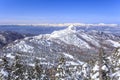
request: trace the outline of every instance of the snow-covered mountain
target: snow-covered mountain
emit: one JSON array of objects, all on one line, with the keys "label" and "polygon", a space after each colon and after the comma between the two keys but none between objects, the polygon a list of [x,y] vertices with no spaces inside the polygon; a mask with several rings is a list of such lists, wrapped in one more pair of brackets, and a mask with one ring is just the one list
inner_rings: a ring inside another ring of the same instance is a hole
[{"label": "snow-covered mountain", "polygon": [[[113,80],[119,80],[119,64],[118,62],[118,66],[116,62],[119,61],[118,53],[119,53],[120,41],[120,37],[115,35],[102,32],[98,31],[89,31],[87,32],[83,30],[76,30],[78,29],[74,26],[72,25],[67,28],[63,30],[55,31],[53,33],[49,34],[40,35],[31,37],[27,37],[23,39],[19,40],[16,40],[5,47],[4,48],[2,52],[8,59],[9,65],[11,65],[15,62],[16,56],[19,56],[21,61],[24,65],[28,65],[34,67],[36,64],[36,58],[46,71],[46,68],[51,68],[55,67],[60,68],[73,70],[65,74],[64,80],[80,80],[89,79],[98,80],[99,72],[99,57],[100,49],[102,48],[106,54],[101,57],[101,58],[103,61],[101,69],[104,71],[105,71],[107,78],[113,78]],[[59,59],[63,58],[65,59],[64,64],[60,63],[59,64]],[[5,70],[2,68],[0,68],[1,72],[0,73],[4,75],[6,75]],[[59,76],[60,74],[56,72],[54,75],[55,76]],[[113,69],[113,71],[111,73],[107,71],[112,71],[107,69]],[[116,52],[113,52],[115,48],[116,50],[117,48]],[[2,61],[2,59],[0,59],[1,63]],[[108,62],[104,60],[108,60],[109,64]],[[110,67],[115,67],[117,68],[112,68]],[[45,72],[44,75],[45,77]],[[70,73],[72,74],[67,74]],[[107,66],[106,64],[107,62]]]},{"label": "snow-covered mountain", "polygon": [[0,31],[0,48],[1,48],[10,43],[18,39],[22,39],[26,37],[26,35],[23,35],[19,33],[10,31]]},{"label": "snow-covered mountain", "polygon": [[[63,30],[55,31],[53,33],[49,34],[40,35],[32,37],[27,37],[21,40],[16,40],[15,42],[10,44],[7,47],[6,46],[4,51],[7,52],[17,52],[31,54],[35,56],[39,56],[43,55],[46,56],[46,55],[53,58],[53,55],[56,58],[55,56],[59,56],[59,54],[64,53],[68,53],[75,56],[75,57],[82,59],[84,59],[85,56],[86,58],[86,54],[88,55],[92,55],[98,53],[99,48],[102,47],[106,50],[106,53],[108,53],[113,49],[120,46],[119,42],[120,38],[119,36],[116,36],[111,34],[107,34],[102,32],[94,31],[90,32],[86,32],[82,30],[77,30],[75,26],[69,26],[68,28]],[[82,56],[80,55],[81,53],[82,55]],[[88,60],[90,58],[89,56]],[[84,57],[82,58],[79,57]],[[109,52],[108,51],[109,49]]]}]

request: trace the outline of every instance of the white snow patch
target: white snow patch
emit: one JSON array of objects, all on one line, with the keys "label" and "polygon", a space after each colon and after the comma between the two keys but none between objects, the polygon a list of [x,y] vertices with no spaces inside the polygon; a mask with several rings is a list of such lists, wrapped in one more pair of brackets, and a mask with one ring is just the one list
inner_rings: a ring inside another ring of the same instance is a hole
[{"label": "white snow patch", "polygon": [[34,68],[35,64],[31,63],[27,64],[30,66],[33,66]]},{"label": "white snow patch", "polygon": [[95,45],[98,46],[100,46],[98,42],[93,36],[83,33],[82,32],[80,36],[86,40],[86,41],[90,42]]},{"label": "white snow patch", "polygon": [[92,77],[92,79],[99,80],[98,75],[99,77],[99,72],[96,72]]},{"label": "white snow patch", "polygon": [[112,40],[106,40],[111,43],[113,43],[111,44],[115,47],[120,47],[120,43]]},{"label": "white snow patch", "polygon": [[8,72],[2,69],[1,72],[2,75],[6,77],[8,77]]},{"label": "white snow patch", "polygon": [[99,66],[97,65],[96,65],[93,67],[93,71],[98,71],[99,70]]},{"label": "white snow patch", "polygon": [[114,73],[113,72],[112,77],[116,76],[120,77],[120,71],[118,71]]},{"label": "white snow patch", "polygon": [[3,60],[1,59],[0,59],[1,62]]},{"label": "white snow patch", "polygon": [[12,59],[14,59],[16,57],[10,54],[12,53],[10,53],[5,56],[8,57]]},{"label": "white snow patch", "polygon": [[74,57],[73,56],[69,54],[63,53],[66,57],[68,57],[72,59],[74,59]]},{"label": "white snow patch", "polygon": [[25,41],[21,41],[13,47],[16,48],[16,46],[21,50],[24,52],[32,52],[34,47],[31,46],[25,43]]},{"label": "white snow patch", "polygon": [[86,48],[90,49],[91,47],[87,44],[89,43],[87,43],[81,39],[77,37],[77,35],[71,31],[60,31],[57,33],[58,32],[53,32],[50,37],[51,38],[55,38],[59,39],[67,44],[74,45],[79,47]]},{"label": "white snow patch", "polygon": [[77,61],[78,63],[82,65],[85,63],[78,60]]},{"label": "white snow patch", "polygon": [[108,69],[104,64],[102,67],[102,70],[108,71]]}]

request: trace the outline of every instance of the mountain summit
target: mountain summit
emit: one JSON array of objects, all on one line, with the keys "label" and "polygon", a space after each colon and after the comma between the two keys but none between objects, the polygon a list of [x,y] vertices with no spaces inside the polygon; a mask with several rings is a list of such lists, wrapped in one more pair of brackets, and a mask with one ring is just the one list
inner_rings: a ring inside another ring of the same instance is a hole
[{"label": "mountain summit", "polygon": [[77,30],[75,26],[74,25],[70,25],[69,27],[68,25],[68,30],[76,31]]}]

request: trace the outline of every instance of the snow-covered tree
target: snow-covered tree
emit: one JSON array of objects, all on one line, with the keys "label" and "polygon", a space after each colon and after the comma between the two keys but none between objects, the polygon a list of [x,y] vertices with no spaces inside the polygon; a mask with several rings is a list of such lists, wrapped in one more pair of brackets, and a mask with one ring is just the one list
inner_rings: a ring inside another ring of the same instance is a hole
[{"label": "snow-covered tree", "polygon": [[66,71],[65,73],[66,68],[65,63],[66,62],[64,57],[61,57],[59,60],[57,67],[57,69],[56,78],[61,79],[65,79],[66,75],[65,77]]},{"label": "snow-covered tree", "polygon": [[9,65],[9,63],[6,56],[3,56],[1,65],[0,66],[2,69],[1,68],[0,75],[2,80],[9,80],[10,78],[11,69]]},{"label": "snow-covered tree", "polygon": [[23,74],[25,70],[24,65],[20,58],[20,56],[16,54],[15,58],[11,67],[12,71],[11,74],[13,79],[18,80],[24,79],[24,78]]},{"label": "snow-covered tree", "polygon": [[114,80],[120,80],[120,47],[119,47],[117,48],[116,48],[112,55],[109,57],[108,58],[111,64],[111,71],[112,71],[111,75],[111,79]]},{"label": "snow-covered tree", "polygon": [[40,61],[36,59],[35,61],[34,72],[33,74],[36,80],[38,80],[42,78],[43,69],[41,63],[40,65]]}]

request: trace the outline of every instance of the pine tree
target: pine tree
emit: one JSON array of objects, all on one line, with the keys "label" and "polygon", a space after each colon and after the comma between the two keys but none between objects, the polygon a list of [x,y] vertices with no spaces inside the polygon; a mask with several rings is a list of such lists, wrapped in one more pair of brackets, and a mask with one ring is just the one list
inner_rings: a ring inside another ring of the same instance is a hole
[{"label": "pine tree", "polygon": [[109,80],[110,78],[110,74],[111,70],[110,67],[110,63],[108,59],[107,60],[107,55],[104,51],[103,48],[101,48],[99,54],[99,80]]},{"label": "pine tree", "polygon": [[58,79],[65,79],[66,75],[65,77],[66,71],[65,73],[66,69],[65,62],[66,62],[64,57],[62,57],[59,59],[59,63],[58,63],[56,76]]},{"label": "pine tree", "polygon": [[42,70],[42,65],[41,65],[39,60],[36,59],[35,62],[34,73],[33,73],[36,80],[40,80],[42,78],[43,68]]},{"label": "pine tree", "polygon": [[19,57],[16,53],[15,59],[12,65],[12,76],[14,79],[15,80],[20,80],[24,78],[23,73],[24,73],[24,69],[25,69],[23,64],[20,59],[20,55]]},{"label": "pine tree", "polygon": [[2,62],[1,67],[2,67],[1,71],[2,73],[1,74],[1,78],[4,80],[9,80],[10,79],[10,75],[11,71],[8,60],[7,59],[6,55],[2,58]]},{"label": "pine tree", "polygon": [[[112,71],[111,69],[113,75],[115,73],[118,71],[119,71],[120,65],[120,61],[119,63],[120,59],[120,47],[116,48],[110,58],[111,65],[112,67],[111,66]],[[116,76],[115,74],[113,77],[112,75],[112,80],[117,80],[118,78],[117,74]]]}]

